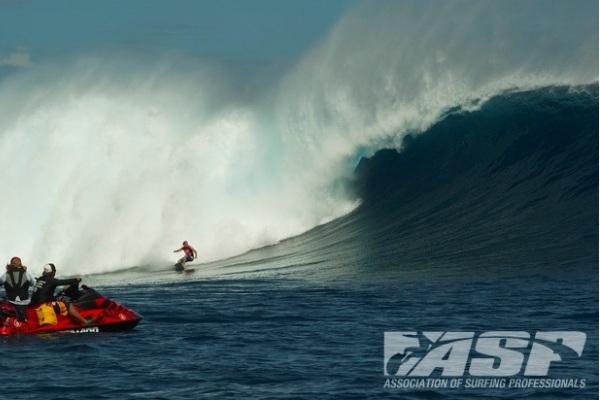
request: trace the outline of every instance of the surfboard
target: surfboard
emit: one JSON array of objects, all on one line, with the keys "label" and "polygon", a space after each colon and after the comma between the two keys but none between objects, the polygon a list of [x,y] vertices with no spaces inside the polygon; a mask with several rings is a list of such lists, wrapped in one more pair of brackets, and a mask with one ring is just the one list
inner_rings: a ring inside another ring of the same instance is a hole
[{"label": "surfboard", "polygon": [[179,262],[175,264],[174,263],[174,267],[175,271],[180,272],[186,273],[187,274],[195,272],[195,269],[191,268],[184,268],[184,266]]}]

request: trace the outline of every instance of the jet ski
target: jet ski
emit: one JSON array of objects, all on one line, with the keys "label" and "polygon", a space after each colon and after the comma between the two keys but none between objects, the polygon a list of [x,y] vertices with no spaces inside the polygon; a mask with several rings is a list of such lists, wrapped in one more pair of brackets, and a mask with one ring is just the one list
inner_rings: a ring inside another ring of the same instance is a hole
[{"label": "jet ski", "polygon": [[[139,314],[109,299],[90,287],[82,285],[81,290],[77,287],[69,287],[58,295],[68,297],[72,305],[76,306],[82,316],[90,321],[88,325],[83,325],[69,317],[56,312],[49,311],[37,305],[30,305],[27,309],[27,319],[21,322],[17,317],[13,305],[5,301],[0,301],[0,335],[31,334],[54,332],[84,333],[91,332],[115,332],[131,330],[139,323],[142,318]],[[43,313],[47,311],[51,314],[49,318]]]}]

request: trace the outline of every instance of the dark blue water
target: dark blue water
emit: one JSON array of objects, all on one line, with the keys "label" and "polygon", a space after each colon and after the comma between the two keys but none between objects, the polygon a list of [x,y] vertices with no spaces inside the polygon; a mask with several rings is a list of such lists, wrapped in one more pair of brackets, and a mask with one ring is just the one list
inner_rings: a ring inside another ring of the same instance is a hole
[{"label": "dark blue water", "polygon": [[[364,201],[354,213],[279,244],[224,261],[197,266],[197,273],[187,276],[141,269],[86,278],[98,290],[145,316],[139,327],[128,333],[4,337],[0,362],[7,376],[0,398],[93,399],[301,398],[346,399],[366,398],[449,399],[477,398],[578,399],[598,397],[598,90],[596,86],[581,88],[550,88],[524,93],[508,93],[488,101],[478,112],[455,110],[428,131],[407,140],[403,152],[385,150],[360,163],[348,190]],[[585,387],[562,389],[467,388],[415,389],[384,388],[384,331],[470,331],[480,334],[491,331],[580,331],[588,336],[581,356],[569,353],[551,367],[547,377],[585,379]]]}]

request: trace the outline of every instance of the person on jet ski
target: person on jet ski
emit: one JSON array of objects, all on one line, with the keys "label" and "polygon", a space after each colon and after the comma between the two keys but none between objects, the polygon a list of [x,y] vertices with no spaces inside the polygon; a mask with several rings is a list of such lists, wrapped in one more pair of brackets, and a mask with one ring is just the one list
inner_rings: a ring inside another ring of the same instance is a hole
[{"label": "person on jet ski", "polygon": [[25,321],[27,318],[27,308],[31,301],[29,294],[29,288],[35,286],[35,281],[31,275],[27,271],[27,267],[23,265],[21,259],[15,256],[11,259],[9,264],[6,267],[6,273],[0,276],[0,285],[4,285],[8,302],[13,305],[18,321]]},{"label": "person on jet ski", "polygon": [[184,241],[181,248],[174,250],[174,252],[178,252],[183,251],[186,255],[178,261],[181,263],[184,269],[185,268],[185,264],[189,261],[190,262],[197,258],[197,252],[193,247],[189,245],[187,241]]},{"label": "person on jet ski", "polygon": [[68,315],[81,323],[86,325],[91,322],[82,317],[74,306],[67,302],[61,299],[56,299],[54,295],[54,290],[59,286],[73,286],[76,290],[81,278],[76,278],[60,280],[55,278],[56,272],[56,268],[54,264],[50,263],[44,266],[43,275],[37,279],[33,295],[31,300],[33,304],[47,303],[53,307],[56,313],[64,316]]}]

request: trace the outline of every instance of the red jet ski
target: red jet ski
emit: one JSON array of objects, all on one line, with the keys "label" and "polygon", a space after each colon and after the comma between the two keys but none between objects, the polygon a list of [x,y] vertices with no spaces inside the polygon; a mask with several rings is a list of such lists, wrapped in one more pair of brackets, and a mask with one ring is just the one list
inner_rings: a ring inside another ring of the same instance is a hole
[{"label": "red jet ski", "polygon": [[80,290],[76,287],[67,289],[60,294],[70,297],[72,305],[76,306],[81,315],[92,322],[88,325],[83,325],[67,316],[56,313],[56,323],[46,323],[40,324],[38,305],[32,305],[27,308],[27,321],[18,321],[13,306],[5,301],[0,301],[0,335],[33,334],[64,331],[74,333],[99,332],[114,332],[132,330],[143,318],[135,312],[102,295],[93,289],[83,285]]}]

